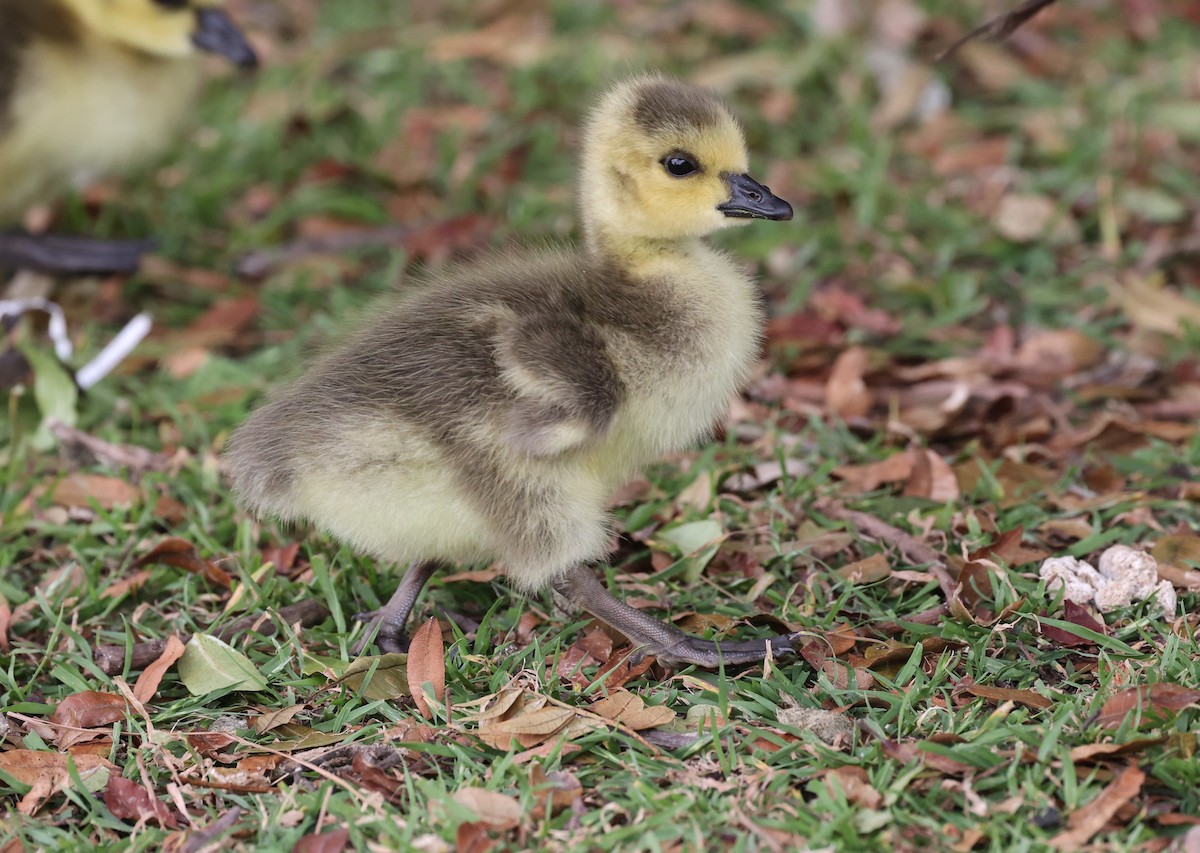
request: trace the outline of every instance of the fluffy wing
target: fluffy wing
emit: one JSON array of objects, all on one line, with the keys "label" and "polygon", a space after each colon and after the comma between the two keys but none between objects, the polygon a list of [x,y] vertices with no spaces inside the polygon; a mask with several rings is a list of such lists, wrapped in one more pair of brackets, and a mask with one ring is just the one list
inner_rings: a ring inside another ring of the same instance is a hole
[{"label": "fluffy wing", "polygon": [[602,435],[613,420],[623,395],[623,387],[610,358],[604,341],[595,328],[570,316],[552,315],[533,315],[502,325],[497,336],[496,361],[504,380],[516,394],[506,418],[504,436],[508,444],[521,453],[537,457],[554,456],[582,446]]}]

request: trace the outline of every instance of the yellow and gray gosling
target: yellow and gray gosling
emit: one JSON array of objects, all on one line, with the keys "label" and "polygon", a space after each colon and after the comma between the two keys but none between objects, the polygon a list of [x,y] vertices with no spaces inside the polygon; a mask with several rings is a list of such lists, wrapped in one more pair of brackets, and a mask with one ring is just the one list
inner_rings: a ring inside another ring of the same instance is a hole
[{"label": "yellow and gray gosling", "polygon": [[[256,64],[255,53],[215,0],[0,0],[0,225],[15,224],[32,204],[49,199],[73,184],[126,171],[160,154],[190,114],[201,79],[200,53],[215,52],[244,67]],[[134,269],[145,243],[0,233],[0,266],[29,266],[67,272]]]},{"label": "yellow and gray gosling", "polygon": [[368,322],[250,417],[231,439],[228,459],[238,499],[257,514],[309,520],[364,552],[410,566],[394,595],[376,617],[381,650],[403,648],[403,627],[426,580],[443,564],[495,561],[522,591],[551,586],[664,662],[714,666],[750,662],[791,649],[791,637],[715,643],[694,638],[615,599],[588,568],[609,551],[610,520],[605,507],[614,490],[659,457],[710,436],[757,359],[763,320],[754,282],[733,259],[705,243],[705,234],[754,218],[788,220],[793,209],[749,176],[743,133],[725,104],[707,92],[657,74],[619,83],[602,97],[585,124],[579,191],[584,243],[579,249],[500,254],[443,273],[415,293],[393,297]]}]

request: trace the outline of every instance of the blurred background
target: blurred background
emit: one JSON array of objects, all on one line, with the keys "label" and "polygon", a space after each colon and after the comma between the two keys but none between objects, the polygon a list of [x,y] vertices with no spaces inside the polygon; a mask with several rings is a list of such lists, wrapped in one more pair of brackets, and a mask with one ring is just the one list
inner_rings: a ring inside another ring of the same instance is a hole
[{"label": "blurred background", "polygon": [[[92,662],[92,646],[203,629],[235,613],[317,598],[336,615],[292,643],[247,642],[255,666],[272,674],[271,701],[326,734],[395,723],[400,711],[333,688],[325,676],[346,667],[349,614],[380,605],[395,585],[394,574],[310,531],[253,522],[235,509],[220,469],[223,441],[268,389],[390,288],[408,286],[423,270],[492,246],[571,241],[579,117],[613,78],[654,67],[721,92],[746,124],[753,173],[796,208],[793,222],[750,225],[716,237],[758,272],[771,314],[765,361],[721,441],[657,467],[617,496],[624,538],[615,577],[635,605],[682,614],[693,631],[724,629],[750,612],[813,634],[805,658],[729,687],[691,675],[629,682],[697,725],[716,707],[743,732],[765,732],[783,706],[860,708],[867,689],[882,700],[862,717],[910,752],[872,746],[865,762],[888,800],[829,795],[809,762],[841,766],[842,755],[773,731],[737,770],[769,768],[740,801],[710,783],[720,772],[705,752],[646,803],[679,796],[672,810],[647,810],[625,755],[596,734],[582,763],[597,848],[621,844],[648,813],[665,850],[757,813],[814,843],[853,843],[881,826],[878,849],[938,849],[947,839],[1017,850],[1036,829],[1012,809],[1075,808],[1110,777],[1066,760],[1068,746],[1110,739],[1095,716],[1110,689],[1146,678],[1191,685],[1186,704],[1195,702],[1200,451],[1200,4],[1193,0],[1059,0],[1002,42],[972,41],[941,62],[935,57],[977,25],[1012,8],[999,0],[820,0],[784,2],[229,0],[228,8],[262,58],[254,76],[215,61],[193,127],[156,166],[52,200],[29,221],[65,232],[160,241],[136,275],[50,281],[45,291],[63,306],[80,363],[139,310],[153,314],[154,330],[115,373],[81,395],[48,356],[6,387],[9,418],[0,418],[0,643],[15,661],[0,678],[4,698],[37,715],[66,694],[109,683]],[[533,671],[570,705],[613,652],[613,638],[573,632],[539,600],[508,596],[487,570],[436,581],[426,602],[491,624],[451,666],[456,708]],[[1117,541],[1153,550],[1187,600],[1175,628],[1152,608],[1081,624],[1089,636],[1043,630],[1050,602],[1031,565],[1052,554],[1090,555]],[[1155,804],[1128,813],[1179,807],[1178,826],[1195,821],[1198,785],[1191,736],[1151,754]],[[518,764],[457,742],[452,778],[410,787],[414,816],[466,778],[530,787]],[[243,697],[190,695],[169,675],[154,725],[205,727],[224,709],[247,710]],[[328,798],[292,805],[290,792],[256,830],[293,843],[286,820],[324,812]],[[39,444],[13,444],[51,413],[86,432]],[[915,742],[947,733],[935,769],[964,782],[917,775]],[[912,568],[935,565],[974,585],[949,618],[952,585]],[[193,812],[224,810],[232,800],[197,787],[188,794]],[[23,321],[5,335],[49,352],[41,324]],[[420,832],[453,830],[384,820],[393,848]],[[559,812],[553,830],[563,849],[572,849],[573,815]],[[1015,695],[1024,706],[1007,717],[979,700]],[[359,804],[338,793],[332,808],[358,827]],[[1120,727],[1137,694],[1101,724]],[[1003,681],[999,692],[967,694],[971,685]],[[1165,742],[1140,739],[1128,754]]]}]

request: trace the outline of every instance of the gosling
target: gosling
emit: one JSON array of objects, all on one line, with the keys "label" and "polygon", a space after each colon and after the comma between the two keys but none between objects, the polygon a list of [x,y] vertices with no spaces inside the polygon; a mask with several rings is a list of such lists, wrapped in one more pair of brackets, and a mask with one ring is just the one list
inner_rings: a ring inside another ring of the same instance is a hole
[{"label": "gosling", "polygon": [[[256,54],[215,0],[0,0],[0,225],[14,225],[33,203],[51,198],[72,184],[125,171],[158,156],[190,114],[201,79],[199,54],[203,51],[218,53],[240,66],[255,66]],[[128,271],[136,268],[145,241],[110,241],[0,233],[0,267],[31,267],[54,272]]]},{"label": "gosling", "polygon": [[710,232],[753,219],[790,220],[792,207],[749,176],[742,129],[723,102],[706,92],[657,74],[621,82],[603,96],[584,125],[579,193],[583,238],[581,249],[502,254],[443,273],[414,294],[398,297],[245,422],[230,440],[229,462],[236,495],[255,514],[310,521],[362,551],[410,566],[388,604],[376,614],[378,647],[387,652],[405,648],[404,626],[423,586],[445,564],[496,561],[515,586],[528,592],[548,585],[665,663],[712,667],[753,662],[791,649],[792,636],[719,643],[694,638],[615,599],[588,567],[607,556],[610,540],[609,496],[648,463],[708,436],[744,383],[758,352],[763,319],[754,283],[733,259],[703,241]]}]

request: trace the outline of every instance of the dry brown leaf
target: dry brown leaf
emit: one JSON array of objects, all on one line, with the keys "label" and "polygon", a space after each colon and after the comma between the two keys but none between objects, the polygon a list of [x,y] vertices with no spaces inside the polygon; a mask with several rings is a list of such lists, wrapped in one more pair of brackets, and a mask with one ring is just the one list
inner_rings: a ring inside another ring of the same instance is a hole
[{"label": "dry brown leaf", "polygon": [[12,612],[9,604],[6,598],[0,593],[0,652],[7,654],[11,652],[11,644],[9,636],[9,632],[12,616]]},{"label": "dry brown leaf", "polygon": [[1087,369],[1099,363],[1105,355],[1105,348],[1100,342],[1076,329],[1060,329],[1040,332],[1026,339],[1017,350],[1014,359],[1014,365],[1020,374],[1041,381],[1059,379]]},{"label": "dry brown leaf", "polygon": [[262,734],[289,723],[306,707],[304,703],[299,703],[269,711],[257,717],[253,722],[253,729],[257,734]]},{"label": "dry brown leaf", "polygon": [[913,464],[912,471],[903,491],[904,496],[926,498],[940,503],[944,503],[957,500],[960,495],[958,484],[953,470],[948,463],[932,450],[916,450],[911,452],[913,456]]},{"label": "dry brown leaf", "polygon": [[519,825],[523,813],[519,802],[514,797],[477,787],[468,787],[457,790],[452,796],[454,801],[472,810],[481,820],[498,827],[510,828]]},{"label": "dry brown leaf", "polygon": [[143,670],[136,681],[133,690],[134,697],[144,704],[151,701],[156,694],[162,679],[167,671],[183,654],[185,650],[185,646],[175,634],[168,636],[167,644],[160,656]]},{"label": "dry brown leaf", "polygon": [[1193,533],[1175,533],[1160,537],[1155,543],[1151,552],[1152,556],[1160,563],[1179,565],[1185,562],[1192,562],[1200,564],[1200,537]]},{"label": "dry brown leaf", "polygon": [[844,419],[862,417],[869,413],[873,404],[873,398],[863,379],[869,363],[868,353],[862,347],[851,347],[840,354],[834,364],[826,386],[826,402],[832,412]]},{"label": "dry brown leaf", "polygon": [[974,684],[965,688],[966,692],[978,697],[1001,702],[1009,701],[1018,702],[1040,710],[1049,708],[1053,706],[1052,700],[1031,690],[1007,688]]},{"label": "dry brown leaf", "polygon": [[108,511],[117,507],[128,507],[141,500],[141,492],[137,487],[120,479],[99,474],[73,473],[59,481],[54,487],[51,493],[51,499],[55,504],[69,508],[89,508],[92,501]]},{"label": "dry brown leaf", "polygon": [[1200,303],[1182,296],[1165,288],[1162,273],[1157,273],[1151,276],[1139,276],[1131,274],[1119,283],[1114,282],[1109,287],[1110,298],[1124,313],[1133,325],[1150,330],[1176,336],[1181,335],[1185,325],[1200,326]]},{"label": "dry brown leaf", "polygon": [[85,781],[99,773],[116,773],[116,767],[104,757],[86,754],[70,755],[62,753],[21,749],[0,752],[0,769],[32,789],[18,803],[18,810],[21,814],[32,815],[45,800],[58,791],[69,787],[74,783],[69,765],[73,763],[78,777]]},{"label": "dry brown leaf", "polygon": [[342,827],[325,832],[307,834],[299,839],[293,847],[291,853],[339,853],[346,848],[349,838],[349,829]]},{"label": "dry brown leaf", "polygon": [[125,718],[127,706],[126,700],[118,695],[89,690],[66,696],[48,719],[54,724],[79,728],[92,728],[110,725]]},{"label": "dry brown leaf", "polygon": [[551,813],[570,807],[582,796],[582,785],[574,775],[566,771],[545,772],[540,763],[533,763],[530,769],[529,779],[531,787],[535,789],[535,796],[540,799],[545,798],[549,803]]},{"label": "dry brown leaf", "polygon": [[916,455],[910,451],[895,454],[881,461],[864,465],[850,466],[840,466],[834,469],[833,473],[851,485],[857,490],[865,492],[876,490],[881,484],[905,481],[911,476]]},{"label": "dry brown leaf", "polygon": [[1105,743],[1087,744],[1072,748],[1069,754],[1070,761],[1078,763],[1090,763],[1135,754],[1165,742],[1166,738],[1160,737],[1136,739],[1119,744],[1113,743]]},{"label": "dry brown leaf", "polygon": [[432,719],[432,711],[428,704],[423,685],[429,682],[434,700],[442,702],[445,692],[445,664],[444,647],[440,624],[436,618],[430,618],[415,633],[410,644],[406,666],[406,672],[410,691],[416,706],[425,719]]},{"label": "dry brown leaf", "polygon": [[1139,724],[1159,722],[1167,713],[1177,712],[1200,701],[1200,689],[1169,683],[1161,682],[1152,685],[1129,688],[1119,691],[1106,700],[1097,718],[1099,724],[1107,728],[1118,728],[1131,713],[1140,714]]},{"label": "dry brown leaf", "polygon": [[623,689],[614,691],[593,705],[592,711],[605,718],[622,724],[635,731],[666,725],[675,719],[675,712],[663,706],[647,706],[639,696]]},{"label": "dry brown leaf", "polygon": [[105,805],[113,815],[120,819],[136,823],[153,822],[166,829],[178,828],[179,820],[173,809],[153,795],[153,792],[143,786],[116,774],[111,774],[104,792]]},{"label": "dry brown leaf", "polygon": [[828,770],[824,775],[825,784],[835,796],[840,792],[850,804],[869,809],[878,809],[884,800],[882,794],[870,784],[866,770],[861,767],[849,765]]},{"label": "dry brown leaf", "polygon": [[201,575],[211,582],[227,588],[233,587],[233,580],[231,575],[210,561],[200,557],[194,545],[185,539],[173,537],[159,543],[134,563],[134,568],[140,568],[148,564],[161,563]]},{"label": "dry brown leaf", "polygon": [[1080,849],[1107,824],[1120,808],[1140,793],[1146,775],[1136,767],[1127,767],[1095,798],[1071,814],[1068,820],[1068,828],[1050,840],[1050,844],[1055,850],[1072,851]]},{"label": "dry brown leaf", "polygon": [[876,553],[865,558],[845,565],[835,570],[835,574],[849,583],[856,584],[876,582],[889,576],[891,572],[890,564],[886,556],[881,553]]}]

